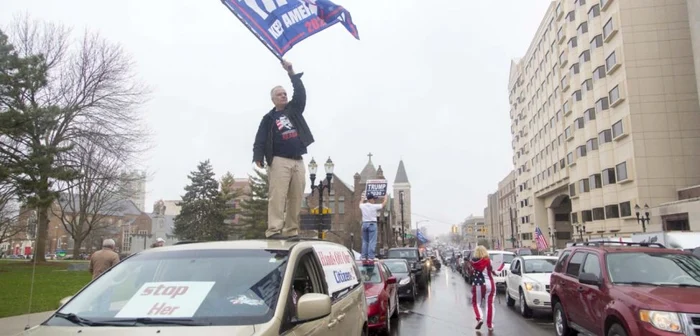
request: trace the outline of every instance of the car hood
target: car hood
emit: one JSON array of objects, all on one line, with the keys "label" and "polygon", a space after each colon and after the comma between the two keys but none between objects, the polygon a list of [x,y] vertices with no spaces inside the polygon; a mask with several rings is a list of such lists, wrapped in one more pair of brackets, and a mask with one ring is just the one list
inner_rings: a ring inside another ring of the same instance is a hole
[{"label": "car hood", "polygon": [[549,285],[550,283],[551,273],[525,273],[527,274],[523,274],[523,281],[527,281],[536,282],[545,285]]},{"label": "car hood", "polygon": [[399,282],[404,279],[410,277],[410,274],[408,273],[395,273],[391,274],[397,279],[397,282]]},{"label": "car hood", "polygon": [[65,326],[46,326],[39,325],[16,335],[18,336],[66,336],[79,334],[83,336],[121,336],[127,334],[131,336],[151,336],[155,334],[164,336],[167,335],[191,335],[195,333],[213,336],[219,335],[236,336],[251,336],[255,334],[255,329],[254,325],[244,326],[207,326],[203,327],[161,326],[117,327],[97,327]]},{"label": "car hood", "polygon": [[666,287],[644,286],[620,285],[615,285],[615,289],[623,295],[635,300],[640,308],[654,310],[670,311],[692,313],[700,313],[700,305],[697,304],[700,302],[700,288],[692,287]]},{"label": "car hood", "polygon": [[368,297],[375,296],[379,296],[384,288],[384,284],[382,283],[374,284],[376,283],[369,283],[365,282],[364,284],[365,288],[365,296]]}]

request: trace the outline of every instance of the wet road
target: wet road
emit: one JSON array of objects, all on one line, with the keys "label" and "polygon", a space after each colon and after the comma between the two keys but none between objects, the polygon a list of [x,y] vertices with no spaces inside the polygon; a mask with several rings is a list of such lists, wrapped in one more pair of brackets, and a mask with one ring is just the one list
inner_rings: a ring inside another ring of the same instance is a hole
[{"label": "wet road", "polygon": [[448,268],[443,267],[441,271],[434,273],[431,284],[414,303],[406,301],[400,304],[401,310],[400,317],[393,322],[391,334],[404,336],[409,335],[437,335],[441,336],[462,335],[503,335],[536,336],[551,335],[555,334],[551,316],[537,314],[531,319],[524,319],[517,311],[517,303],[514,309],[507,308],[503,294],[495,302],[494,331],[489,333],[485,324],[479,332],[474,329],[476,323],[471,305],[471,299],[470,287],[459,274],[454,273]]}]

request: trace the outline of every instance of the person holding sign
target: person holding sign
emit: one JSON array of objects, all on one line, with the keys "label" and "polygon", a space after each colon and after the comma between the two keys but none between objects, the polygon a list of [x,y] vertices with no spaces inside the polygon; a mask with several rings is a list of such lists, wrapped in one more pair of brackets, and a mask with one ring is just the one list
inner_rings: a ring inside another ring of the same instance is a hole
[{"label": "person holding sign", "polygon": [[474,253],[474,256],[470,262],[473,270],[471,277],[472,304],[477,321],[476,330],[480,329],[483,324],[484,317],[480,306],[483,299],[486,300],[486,321],[489,331],[493,331],[494,299],[496,288],[495,283],[493,278],[496,274],[491,263],[487,249],[483,246],[477,246]]},{"label": "person holding sign", "polygon": [[377,217],[378,211],[382,209],[387,204],[388,197],[386,196],[381,204],[376,204],[377,197],[371,193],[367,193],[365,201],[360,204],[360,208],[362,213],[362,249],[361,253],[364,260],[374,260],[377,241]]},{"label": "person holding sign", "polygon": [[307,153],[307,147],[313,143],[314,139],[307,123],[303,115],[306,103],[306,92],[301,79],[303,73],[296,74],[290,62],[282,61],[283,67],[287,72],[292,82],[294,92],[290,102],[286,92],[282,86],[275,86],[270,93],[274,107],[263,117],[256,135],[253,148],[253,160],[258,168],[263,168],[267,162],[269,182],[268,225],[266,237],[270,238],[298,236],[299,227],[299,217],[306,180],[306,171],[302,156]]}]

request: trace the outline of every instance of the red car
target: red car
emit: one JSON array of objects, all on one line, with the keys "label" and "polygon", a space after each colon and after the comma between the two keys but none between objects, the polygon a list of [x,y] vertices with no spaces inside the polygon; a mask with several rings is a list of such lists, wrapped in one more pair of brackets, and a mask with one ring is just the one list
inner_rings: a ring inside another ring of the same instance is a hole
[{"label": "red car", "polygon": [[397,279],[391,273],[388,267],[380,261],[358,262],[357,263],[362,275],[365,288],[365,294],[367,302],[368,318],[368,326],[370,330],[379,330],[390,334],[391,326],[390,318],[396,318],[399,314],[399,303],[397,285]]}]

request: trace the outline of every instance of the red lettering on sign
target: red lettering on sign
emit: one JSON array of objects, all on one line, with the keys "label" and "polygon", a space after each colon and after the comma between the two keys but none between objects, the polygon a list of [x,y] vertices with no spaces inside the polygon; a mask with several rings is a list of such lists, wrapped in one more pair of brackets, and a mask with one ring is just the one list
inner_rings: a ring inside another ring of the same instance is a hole
[{"label": "red lettering on sign", "polygon": [[178,309],[181,307],[177,306],[170,306],[163,302],[164,303],[157,303],[148,311],[147,315],[167,315],[165,316],[171,315]]}]

